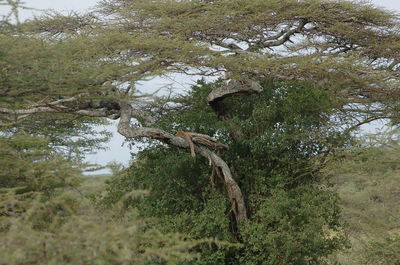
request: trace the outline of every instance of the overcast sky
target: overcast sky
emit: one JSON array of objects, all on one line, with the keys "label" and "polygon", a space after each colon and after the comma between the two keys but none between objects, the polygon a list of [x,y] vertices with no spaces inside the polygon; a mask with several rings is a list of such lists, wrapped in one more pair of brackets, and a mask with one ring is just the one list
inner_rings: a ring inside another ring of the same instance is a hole
[{"label": "overcast sky", "polygon": [[[94,155],[89,155],[87,159],[92,163],[98,163],[104,165],[112,161],[120,162],[127,165],[131,157],[129,148],[125,145],[121,146],[123,142],[124,138],[116,132],[116,126],[110,126],[106,128],[111,130],[114,136],[108,145],[110,148],[106,151],[102,151]],[[76,11],[83,12],[88,10],[97,4],[98,0],[25,0],[25,6],[42,10],[47,9],[51,9],[63,12]],[[400,12],[400,0],[372,0],[371,2],[381,7],[391,10],[395,10]],[[141,88],[145,90],[159,87],[166,84],[165,82],[171,83],[171,80],[156,79],[152,82],[142,84]],[[178,78],[178,79],[174,86],[182,88],[188,87],[193,80]],[[22,20],[33,16],[33,14],[39,14],[39,11],[23,10],[19,12]],[[0,14],[4,15],[5,9],[0,7]],[[6,0],[0,0],[0,3],[4,3]]]},{"label": "overcast sky", "polygon": [[[25,5],[31,7],[39,9],[52,9],[60,11],[69,11],[73,10],[80,11],[84,11],[95,5],[99,1],[95,0],[25,0]],[[372,0],[371,2],[379,6],[384,7],[388,9],[397,10],[400,12],[400,0]],[[24,16],[28,16],[32,14],[32,11],[24,11],[20,13]],[[0,3],[6,1],[0,0]]]}]

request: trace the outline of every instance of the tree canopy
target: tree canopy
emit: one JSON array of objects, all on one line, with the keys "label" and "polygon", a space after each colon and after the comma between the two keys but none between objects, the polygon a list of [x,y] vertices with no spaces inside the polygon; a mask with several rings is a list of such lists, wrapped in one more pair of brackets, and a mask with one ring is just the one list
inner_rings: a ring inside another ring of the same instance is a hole
[{"label": "tree canopy", "polygon": [[[84,136],[92,131],[90,124],[97,125],[107,119],[118,120],[118,132],[128,139],[146,142],[148,148],[139,154],[126,174],[112,183],[106,203],[115,203],[132,189],[148,189],[153,192],[146,198],[126,203],[141,209],[141,215],[159,219],[158,225],[168,232],[184,232],[198,239],[216,235],[225,241],[243,244],[239,249],[200,246],[203,258],[195,264],[322,264],[328,255],[344,246],[337,197],[324,183],[320,171],[331,154],[352,144],[351,133],[364,124],[383,118],[397,126],[400,115],[399,87],[400,53],[399,14],[375,7],[368,2],[329,0],[202,0],[184,1],[162,0],[102,0],[91,13],[63,15],[52,13],[15,25],[3,20],[0,29],[0,126],[3,137],[31,134],[37,137],[47,137],[47,145],[65,155],[65,145],[70,152],[89,149],[104,140]],[[139,81],[170,73],[219,78],[215,83],[200,81],[187,92],[164,95],[141,92],[135,87]]]}]

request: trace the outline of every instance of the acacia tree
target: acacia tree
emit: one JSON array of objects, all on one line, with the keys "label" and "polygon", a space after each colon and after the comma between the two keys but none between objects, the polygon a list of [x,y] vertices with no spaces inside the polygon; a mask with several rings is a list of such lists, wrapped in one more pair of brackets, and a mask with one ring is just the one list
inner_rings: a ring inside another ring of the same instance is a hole
[{"label": "acacia tree", "polygon": [[[237,224],[242,223],[248,216],[244,196],[232,173],[230,167],[213,148],[224,146],[212,138],[218,135],[197,134],[193,132],[179,134],[154,127],[166,108],[186,108],[176,99],[151,96],[137,93],[135,83],[146,78],[172,72],[209,76],[218,75],[227,82],[215,87],[205,98],[219,119],[225,120],[231,117],[224,106],[224,100],[235,95],[243,96],[263,91],[260,81],[299,81],[328,90],[336,96],[336,110],[347,118],[350,129],[373,120],[387,118],[398,119],[399,50],[398,15],[374,7],[369,4],[346,1],[281,1],[231,0],[209,1],[146,1],[109,0],[101,2],[95,12],[81,16],[75,15],[68,16],[52,15],[25,23],[16,28],[3,26],[1,40],[1,103],[0,111],[2,119],[12,122],[43,113],[119,119],[118,132],[128,138],[146,138],[156,140],[168,145],[191,150],[195,154],[205,157],[222,178]],[[232,136],[238,132],[232,129]]]}]

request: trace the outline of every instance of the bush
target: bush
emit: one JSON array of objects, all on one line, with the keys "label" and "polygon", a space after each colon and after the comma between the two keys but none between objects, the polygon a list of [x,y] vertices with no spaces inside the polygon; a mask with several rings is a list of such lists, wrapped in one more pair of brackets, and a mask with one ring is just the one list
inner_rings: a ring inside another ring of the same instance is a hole
[{"label": "bush", "polygon": [[163,234],[154,229],[147,229],[146,223],[132,211],[127,212],[116,219],[114,211],[100,211],[93,207],[89,200],[82,198],[77,198],[77,194],[71,193],[64,193],[45,203],[37,199],[26,212],[17,217],[10,217],[3,221],[8,221],[7,229],[0,232],[0,264],[14,265],[31,264],[72,264],[76,265],[101,264],[146,264],[157,261],[163,264],[175,264],[181,261],[187,261],[196,258],[196,253],[191,251],[194,246],[205,241],[191,241],[176,233]]}]

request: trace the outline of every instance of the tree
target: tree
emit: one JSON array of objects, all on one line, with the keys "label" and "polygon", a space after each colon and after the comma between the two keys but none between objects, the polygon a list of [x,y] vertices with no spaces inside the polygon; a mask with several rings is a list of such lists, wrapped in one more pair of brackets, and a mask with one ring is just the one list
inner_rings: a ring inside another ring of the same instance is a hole
[{"label": "tree", "polygon": [[[241,104],[228,106],[234,96],[261,95],[274,91],[276,98],[295,87],[308,92],[315,88],[328,92],[331,99],[329,112],[336,128],[345,126],[348,132],[361,125],[377,119],[392,119],[395,123],[399,116],[398,83],[399,52],[398,15],[361,2],[312,0],[308,1],[287,0],[283,1],[231,0],[207,1],[145,1],[108,0],[100,3],[96,12],[84,15],[61,16],[56,14],[25,23],[16,28],[4,27],[2,37],[1,109],[2,119],[12,121],[42,113],[66,113],[70,115],[119,119],[118,130],[125,137],[134,139],[143,138],[155,140],[167,145],[191,150],[192,155],[201,156],[211,164],[216,175],[221,178],[233,212],[235,226],[240,226],[256,217],[248,209],[241,184],[232,172],[232,167],[217,149],[223,149],[246,135],[246,126],[253,126],[257,122],[266,126],[251,110],[258,110],[250,107],[240,110]],[[138,94],[134,86],[138,80],[170,72],[219,76],[226,81],[212,87],[207,94],[199,94],[214,112],[215,117],[225,123],[226,128],[205,131],[201,125],[182,126],[185,130],[195,128],[203,131],[176,132],[178,126],[172,120],[169,126],[161,126],[164,116],[174,111],[192,109],[195,98],[185,99]],[[275,115],[286,116],[278,112],[271,113],[272,121],[269,125],[273,128],[282,123]],[[331,149],[326,146],[317,152],[310,150],[308,155],[327,153],[338,145],[333,144]],[[225,131],[234,141],[225,143],[216,139]],[[253,115],[255,119],[245,126],[239,126],[245,121],[244,114]],[[260,109],[260,117],[267,115],[270,108]],[[277,191],[276,195],[284,201],[285,195]],[[265,186],[272,190],[279,182]],[[311,123],[308,129],[312,130],[319,127]],[[310,104],[306,99],[295,103]],[[256,161],[243,161],[243,166]],[[288,198],[288,207],[295,207]],[[312,115],[307,109],[298,109]],[[307,130],[303,123],[298,127]],[[266,82],[275,85],[265,87]],[[261,132],[269,131],[263,126]],[[285,149],[287,155],[293,150]],[[258,213],[266,217],[267,213]]]},{"label": "tree", "polygon": [[207,162],[197,156],[193,158],[185,151],[156,144],[139,153],[134,163],[125,175],[112,181],[106,201],[111,204],[115,200],[119,200],[132,190],[143,189],[150,191],[148,196],[125,201],[125,208],[137,207],[144,218],[156,218],[155,226],[166,232],[182,232],[196,238],[213,237],[234,243],[240,242],[243,246],[235,249],[205,245],[201,247],[202,259],[190,264],[324,264],[324,257],[343,246],[339,209],[336,195],[323,184],[319,170],[320,165],[332,147],[345,146],[347,136],[331,128],[329,120],[334,102],[327,91],[300,83],[263,83],[264,92],[244,98],[230,98],[224,102],[231,119],[220,121],[203,98],[220,84],[213,84],[199,83],[184,100],[187,104],[185,112],[167,111],[156,125],[164,130],[195,131],[210,135],[218,135],[220,141],[229,144],[229,149],[219,151],[229,165],[245,197],[248,217],[238,228],[235,223],[232,208],[223,196],[224,178],[217,168],[210,169]]}]

